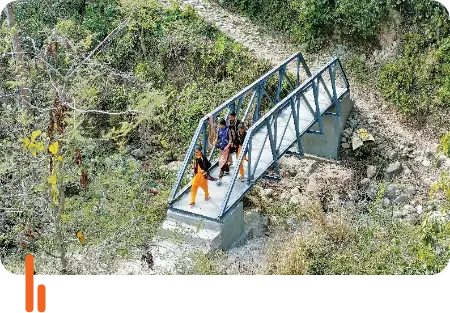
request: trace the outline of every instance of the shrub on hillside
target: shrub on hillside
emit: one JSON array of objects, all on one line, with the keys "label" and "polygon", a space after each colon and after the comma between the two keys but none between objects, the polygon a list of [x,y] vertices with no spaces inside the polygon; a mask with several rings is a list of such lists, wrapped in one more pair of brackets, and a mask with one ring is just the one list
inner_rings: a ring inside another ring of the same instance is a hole
[{"label": "shrub on hillside", "polygon": [[335,21],[343,41],[364,44],[368,44],[376,42],[382,26],[389,13],[389,0],[363,0],[359,1],[345,0],[340,0],[336,2]]},{"label": "shrub on hillside", "polygon": [[292,1],[278,0],[223,0],[219,3],[233,10],[246,15],[252,19],[270,26],[279,31],[289,32],[292,25],[295,21],[297,13],[291,6]]},{"label": "shrub on hillside", "polygon": [[437,48],[431,47],[423,51],[426,46],[425,39],[418,34],[407,34],[406,39],[403,56],[385,64],[381,69],[378,81],[378,86],[385,97],[391,101],[401,112],[411,114],[423,114],[430,112],[439,107],[450,106],[450,38],[442,41]]},{"label": "shrub on hillside", "polygon": [[290,2],[292,7],[297,13],[297,19],[293,21],[292,30],[292,34],[296,41],[307,44],[310,49],[319,48],[333,33],[334,29],[333,25],[335,21],[334,18],[334,0],[294,0]]}]

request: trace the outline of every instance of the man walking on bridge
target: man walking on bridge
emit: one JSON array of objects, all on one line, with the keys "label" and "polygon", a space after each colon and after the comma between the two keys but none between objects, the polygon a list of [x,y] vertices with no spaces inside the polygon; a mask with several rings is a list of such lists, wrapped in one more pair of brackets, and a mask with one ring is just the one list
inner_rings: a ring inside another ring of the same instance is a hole
[{"label": "man walking on bridge", "polygon": [[231,155],[232,154],[237,152],[238,148],[238,125],[240,124],[240,120],[236,117],[237,115],[235,111],[231,111],[229,119],[228,125],[229,123],[229,128],[231,139],[230,153],[229,162],[231,167],[233,165],[233,161]]},{"label": "man walking on bridge", "polygon": [[218,136],[216,142],[216,146],[219,150],[219,165],[220,171],[218,185],[222,185],[222,178],[225,173],[229,174],[229,162],[230,154],[229,154],[232,141],[231,134],[225,120],[221,119],[219,122]]}]

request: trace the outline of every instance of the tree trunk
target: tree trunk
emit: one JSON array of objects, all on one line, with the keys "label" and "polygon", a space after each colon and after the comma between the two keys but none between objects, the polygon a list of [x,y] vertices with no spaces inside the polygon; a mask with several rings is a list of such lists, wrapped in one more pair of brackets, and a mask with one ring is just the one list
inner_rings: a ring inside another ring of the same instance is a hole
[{"label": "tree trunk", "polygon": [[[18,34],[17,29],[14,29],[11,34],[11,41],[12,39],[14,57],[16,61],[16,65],[22,64],[23,60],[23,52],[20,43]],[[15,15],[13,2],[12,2],[8,4],[7,3],[5,10],[6,17],[7,21],[7,25],[11,31],[15,26]]]},{"label": "tree trunk", "polygon": [[56,244],[59,249],[59,254],[61,262],[61,274],[67,274],[67,270],[68,270],[67,266],[68,264],[66,254],[66,248],[64,240],[62,225],[62,220],[61,215],[64,210],[65,206],[65,190],[64,185],[62,181],[63,180],[62,175],[58,175],[61,171],[61,164],[62,163],[58,162],[56,171],[60,182],[59,191],[59,205],[54,205],[54,220],[56,231]]},{"label": "tree trunk", "polygon": [[[16,69],[20,76],[25,77],[24,73],[25,69],[25,65],[23,61],[23,51],[20,42],[17,29],[16,28],[15,15],[13,1],[7,5],[4,11],[7,19],[7,24],[11,32],[11,39],[13,47],[13,56],[16,62]],[[29,90],[20,85],[19,90],[20,95],[26,98],[30,97]]]}]

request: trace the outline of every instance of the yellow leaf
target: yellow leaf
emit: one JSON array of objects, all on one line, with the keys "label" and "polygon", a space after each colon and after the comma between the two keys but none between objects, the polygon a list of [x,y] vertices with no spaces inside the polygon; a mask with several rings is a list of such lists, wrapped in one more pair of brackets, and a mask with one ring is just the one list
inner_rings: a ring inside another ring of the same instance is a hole
[{"label": "yellow leaf", "polygon": [[32,155],[36,157],[37,153],[36,150],[33,150],[32,153]]},{"label": "yellow leaf", "polygon": [[49,176],[48,179],[48,183],[50,183],[52,185],[56,185],[57,179],[55,175],[51,175],[53,176]]},{"label": "yellow leaf", "polygon": [[35,130],[34,132],[33,130],[31,137],[31,141],[34,141],[37,137],[41,135],[41,131],[39,130]]},{"label": "yellow leaf", "polygon": [[54,142],[49,146],[48,150],[54,155],[56,155],[58,151],[59,143],[56,141]]},{"label": "yellow leaf", "polygon": [[38,142],[36,145],[37,150],[41,152],[45,151],[44,150],[44,146],[43,142]]},{"label": "yellow leaf", "polygon": [[25,147],[29,147],[30,141],[26,136],[24,139],[23,137],[23,140]]},{"label": "yellow leaf", "polygon": [[78,231],[77,230],[76,235],[80,242],[83,247],[86,243],[86,238],[83,233],[82,231]]},{"label": "yellow leaf", "polygon": [[58,161],[62,162],[63,158],[62,156],[58,156],[57,159]]}]

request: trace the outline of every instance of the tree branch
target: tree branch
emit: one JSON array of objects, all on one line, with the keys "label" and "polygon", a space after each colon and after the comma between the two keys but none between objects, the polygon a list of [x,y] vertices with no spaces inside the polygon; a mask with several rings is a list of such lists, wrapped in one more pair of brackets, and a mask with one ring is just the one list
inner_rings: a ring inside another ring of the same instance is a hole
[{"label": "tree branch", "polygon": [[76,112],[85,114],[90,113],[101,114],[113,116],[121,115],[134,114],[144,114],[144,112],[136,110],[130,110],[119,112],[111,112],[99,110],[92,109],[86,110],[76,108],[75,101],[74,99],[74,103],[73,106],[68,103],[69,102],[64,102],[64,106],[65,105]]},{"label": "tree branch", "polygon": [[108,36],[106,36],[104,40],[96,46],[86,58],[82,61],[73,69],[69,69],[69,73],[68,74],[65,78],[65,82],[66,81],[86,62],[106,43],[116,35],[128,24],[129,20],[129,18],[119,24]]}]

